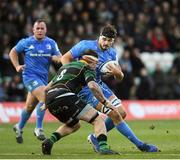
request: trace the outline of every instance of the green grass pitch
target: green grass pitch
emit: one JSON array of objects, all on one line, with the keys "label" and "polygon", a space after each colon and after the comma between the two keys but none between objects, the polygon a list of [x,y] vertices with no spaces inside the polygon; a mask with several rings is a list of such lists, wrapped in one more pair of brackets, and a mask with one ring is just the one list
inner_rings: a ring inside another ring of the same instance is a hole
[{"label": "green grass pitch", "polygon": [[[125,138],[114,129],[108,134],[108,143],[110,144],[111,148],[121,153],[121,155],[100,155],[94,152],[91,147],[88,143],[86,139],[88,134],[92,132],[92,126],[82,122],[81,125],[81,129],[75,133],[69,136],[62,139],[53,146],[52,155],[48,156],[42,155],[41,150],[41,142],[37,140],[33,133],[35,124],[29,124],[25,127],[23,135],[24,139],[24,144],[17,144],[15,140],[15,135],[12,129],[13,124],[0,124],[0,159],[180,159],[180,121],[176,120],[166,120],[164,121],[129,121],[128,123],[134,131],[138,137],[146,142],[156,144],[162,152],[156,153],[145,153],[141,152],[132,144]],[[59,123],[45,123],[44,126],[45,132],[47,136],[50,136],[51,132],[55,131],[59,125]]]}]

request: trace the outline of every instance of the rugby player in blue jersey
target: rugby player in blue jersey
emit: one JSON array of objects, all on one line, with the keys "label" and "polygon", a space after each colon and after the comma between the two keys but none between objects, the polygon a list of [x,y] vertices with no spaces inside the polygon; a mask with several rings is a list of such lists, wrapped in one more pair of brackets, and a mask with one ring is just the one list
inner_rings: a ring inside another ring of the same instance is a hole
[{"label": "rugby player in blue jersey", "polygon": [[[98,110],[104,113],[108,116],[105,121],[107,131],[109,131],[115,127],[119,133],[123,134],[124,136],[134,144],[135,144],[138,149],[142,151],[149,152],[155,152],[159,151],[157,147],[154,145],[147,144],[138,139],[134,133],[123,119],[126,117],[126,113],[121,102],[111,90],[101,79],[102,74],[100,71],[101,66],[106,62],[110,60],[116,60],[116,53],[114,49],[113,50],[112,45],[116,36],[116,32],[115,28],[111,25],[106,25],[108,26],[103,27],[97,40],[83,40],[74,46],[66,53],[62,56],[61,61],[63,65],[68,63],[72,61],[74,59],[80,58],[82,53],[83,53],[87,50],[92,50],[98,53],[99,61],[96,69],[97,77],[97,81],[103,92],[105,96],[113,105],[117,107],[119,114],[111,114],[111,109],[107,108],[106,105],[102,105],[93,95],[91,91],[86,87],[85,86],[79,94],[79,96],[85,101],[90,104]],[[110,71],[109,74],[120,80],[122,80],[124,75],[123,74],[119,65],[111,65],[113,66],[109,66]],[[97,152],[99,151],[99,147],[97,142],[97,138],[92,134],[88,136],[88,140],[92,145],[95,151]]]},{"label": "rugby player in blue jersey", "polygon": [[[27,38],[22,39],[18,42],[16,46],[12,48],[9,54],[11,61],[17,72],[22,72],[23,82],[28,91],[25,107],[21,115],[19,122],[13,128],[16,134],[16,139],[18,143],[23,143],[22,131],[31,114],[35,107],[37,108],[36,113],[37,113],[36,120],[36,127],[34,131],[35,136],[40,140],[44,140],[45,136],[43,130],[43,119],[45,111],[40,112],[40,108],[43,104],[45,97],[45,92],[46,86],[48,82],[48,74],[51,61],[60,63],[61,54],[58,47],[56,42],[52,39],[46,36],[47,29],[45,21],[41,20],[37,20],[33,26],[33,35]],[[19,62],[19,57],[18,59],[19,54],[24,54],[24,63],[22,66]]]}]

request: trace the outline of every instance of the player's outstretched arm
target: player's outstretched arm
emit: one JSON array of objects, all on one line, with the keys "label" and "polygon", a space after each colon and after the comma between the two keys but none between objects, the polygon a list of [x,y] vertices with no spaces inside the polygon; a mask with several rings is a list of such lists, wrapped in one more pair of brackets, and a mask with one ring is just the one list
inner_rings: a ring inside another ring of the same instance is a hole
[{"label": "player's outstretched arm", "polygon": [[101,89],[98,84],[94,81],[89,81],[91,82],[87,82],[89,83],[87,84],[89,88],[90,88],[94,95],[102,104],[106,103],[107,100],[104,96]]},{"label": "player's outstretched arm", "polygon": [[61,58],[61,62],[63,66],[64,65],[70,63],[73,59],[72,55],[70,51],[66,52]]},{"label": "player's outstretched arm", "polygon": [[99,101],[100,102],[104,105],[102,106],[105,106],[112,109],[112,110],[116,110],[116,108],[112,105],[110,101],[105,98],[101,89],[98,84],[94,81],[90,81],[89,83],[88,81],[88,87],[90,88],[94,95]]}]

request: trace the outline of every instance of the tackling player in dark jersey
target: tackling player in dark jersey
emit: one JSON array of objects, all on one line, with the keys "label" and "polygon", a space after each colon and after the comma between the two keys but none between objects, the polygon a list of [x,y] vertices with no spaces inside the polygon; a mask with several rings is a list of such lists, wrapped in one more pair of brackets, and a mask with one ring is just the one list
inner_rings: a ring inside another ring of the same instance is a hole
[{"label": "tackling player in dark jersey", "polygon": [[57,129],[56,132],[52,133],[51,137],[45,140],[42,144],[42,150],[43,154],[51,154],[51,150],[54,143],[58,141],[59,139],[72,133],[78,130],[80,126],[79,120],[82,120],[91,124],[94,125],[94,131],[98,140],[99,145],[101,154],[118,154],[117,152],[110,150],[107,141],[106,130],[105,125],[103,119],[99,115],[97,111],[91,106],[80,99],[76,94],[81,90],[83,86],[87,85],[91,90],[97,99],[102,103],[113,110],[114,108],[109,101],[107,101],[98,85],[95,81],[96,77],[95,70],[98,59],[97,58],[97,54],[90,50],[83,54],[81,61],[76,62],[72,62],[69,64],[62,66],[59,70],[57,75],[53,79],[48,86],[48,89],[46,93],[46,98],[45,102],[46,106],[52,115],[56,117],[59,121],[65,123]]}]

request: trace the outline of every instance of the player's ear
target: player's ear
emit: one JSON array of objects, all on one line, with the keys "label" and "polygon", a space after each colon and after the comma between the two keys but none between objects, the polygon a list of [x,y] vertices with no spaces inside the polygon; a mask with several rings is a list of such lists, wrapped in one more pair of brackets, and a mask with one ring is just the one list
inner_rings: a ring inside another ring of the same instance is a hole
[{"label": "player's ear", "polygon": [[33,33],[35,32],[35,28],[34,25],[32,29]]}]

